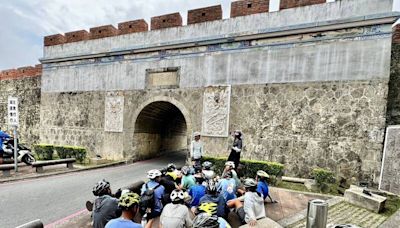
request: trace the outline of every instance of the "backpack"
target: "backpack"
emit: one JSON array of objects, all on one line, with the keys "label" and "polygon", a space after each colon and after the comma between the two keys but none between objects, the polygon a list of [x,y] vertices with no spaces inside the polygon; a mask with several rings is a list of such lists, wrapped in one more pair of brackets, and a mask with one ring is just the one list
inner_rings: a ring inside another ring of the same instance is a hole
[{"label": "backpack", "polygon": [[146,183],[145,186],[146,190],[145,191],[142,195],[140,199],[139,206],[140,212],[141,214],[145,214],[147,211],[147,209],[149,209],[153,210],[155,206],[155,194],[154,194],[156,189],[162,185],[159,184],[153,188],[149,188],[148,185],[148,183]]}]

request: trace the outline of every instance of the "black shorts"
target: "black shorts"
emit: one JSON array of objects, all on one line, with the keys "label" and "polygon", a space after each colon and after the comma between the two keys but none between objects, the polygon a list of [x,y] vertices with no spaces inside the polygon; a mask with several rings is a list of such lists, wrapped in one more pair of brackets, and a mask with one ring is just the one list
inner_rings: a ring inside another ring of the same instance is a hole
[{"label": "black shorts", "polygon": [[156,211],[152,210],[152,212],[147,214],[147,220],[149,220],[159,217],[161,214],[161,212]]}]

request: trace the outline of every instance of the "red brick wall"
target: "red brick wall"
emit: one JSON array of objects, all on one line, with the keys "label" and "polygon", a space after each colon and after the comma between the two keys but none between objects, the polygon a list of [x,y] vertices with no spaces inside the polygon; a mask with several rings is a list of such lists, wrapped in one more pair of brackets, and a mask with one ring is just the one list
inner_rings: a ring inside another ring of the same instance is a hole
[{"label": "red brick wall", "polygon": [[119,32],[118,31],[113,25],[103,25],[105,26],[93,27],[95,28],[90,28],[90,39],[97,39],[106,37],[110,37],[118,35]]},{"label": "red brick wall", "polygon": [[181,13],[172,13],[174,14],[170,14],[153,17],[151,19],[151,30],[163,29],[164,28],[177,27],[182,26],[182,18],[180,14]]},{"label": "red brick wall", "polygon": [[393,28],[393,34],[392,39],[393,43],[400,44],[400,24],[399,24],[394,27]]},{"label": "red brick wall", "polygon": [[81,41],[85,40],[89,40],[90,38],[90,33],[85,30],[78,30],[80,31],[76,31],[65,33],[66,41],[68,43]]},{"label": "red brick wall", "polygon": [[0,72],[0,80],[4,80],[17,79],[27,77],[37,77],[42,75],[42,65],[39,64],[34,67],[31,66],[23,67],[16,69],[12,69],[1,71]]},{"label": "red brick wall", "polygon": [[187,24],[192,24],[206,22],[206,21],[221,20],[222,18],[222,9],[221,5],[215,5],[217,6],[213,6],[202,8],[190,10],[188,11],[188,15]]},{"label": "red brick wall", "polygon": [[269,10],[269,0],[243,0],[239,1],[236,1],[231,3],[231,18],[253,14],[268,12]]},{"label": "red brick wall", "polygon": [[118,26],[119,34],[126,34],[140,32],[148,31],[148,25],[146,21],[142,19],[138,20],[119,23]]},{"label": "red brick wall", "polygon": [[50,46],[62,44],[66,42],[66,37],[61,34],[56,34],[54,35],[45,36],[44,39],[44,46]]},{"label": "red brick wall", "polygon": [[280,9],[285,9],[299,7],[310,5],[326,3],[326,0],[280,0]]}]

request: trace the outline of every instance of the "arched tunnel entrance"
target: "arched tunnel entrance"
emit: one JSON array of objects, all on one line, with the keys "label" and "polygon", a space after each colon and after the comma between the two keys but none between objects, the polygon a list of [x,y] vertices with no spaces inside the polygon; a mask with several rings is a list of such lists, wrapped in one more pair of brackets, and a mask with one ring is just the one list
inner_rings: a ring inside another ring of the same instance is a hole
[{"label": "arched tunnel entrance", "polygon": [[187,126],[184,115],[182,113],[174,104],[164,101],[156,101],[145,106],[139,114],[136,120],[135,125],[134,138],[135,136],[136,151],[140,159],[145,159],[161,155],[170,152],[187,151]]}]

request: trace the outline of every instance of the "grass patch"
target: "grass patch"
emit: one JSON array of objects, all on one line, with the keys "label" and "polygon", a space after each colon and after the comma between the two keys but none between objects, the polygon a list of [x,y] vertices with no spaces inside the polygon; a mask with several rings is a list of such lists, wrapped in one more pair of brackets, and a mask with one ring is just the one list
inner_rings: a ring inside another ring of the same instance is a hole
[{"label": "grass patch", "polygon": [[386,200],[384,211],[383,209],[382,215],[389,217],[390,216],[396,212],[396,211],[400,209],[400,197],[391,195],[389,195],[385,197],[387,197],[387,202]]}]

